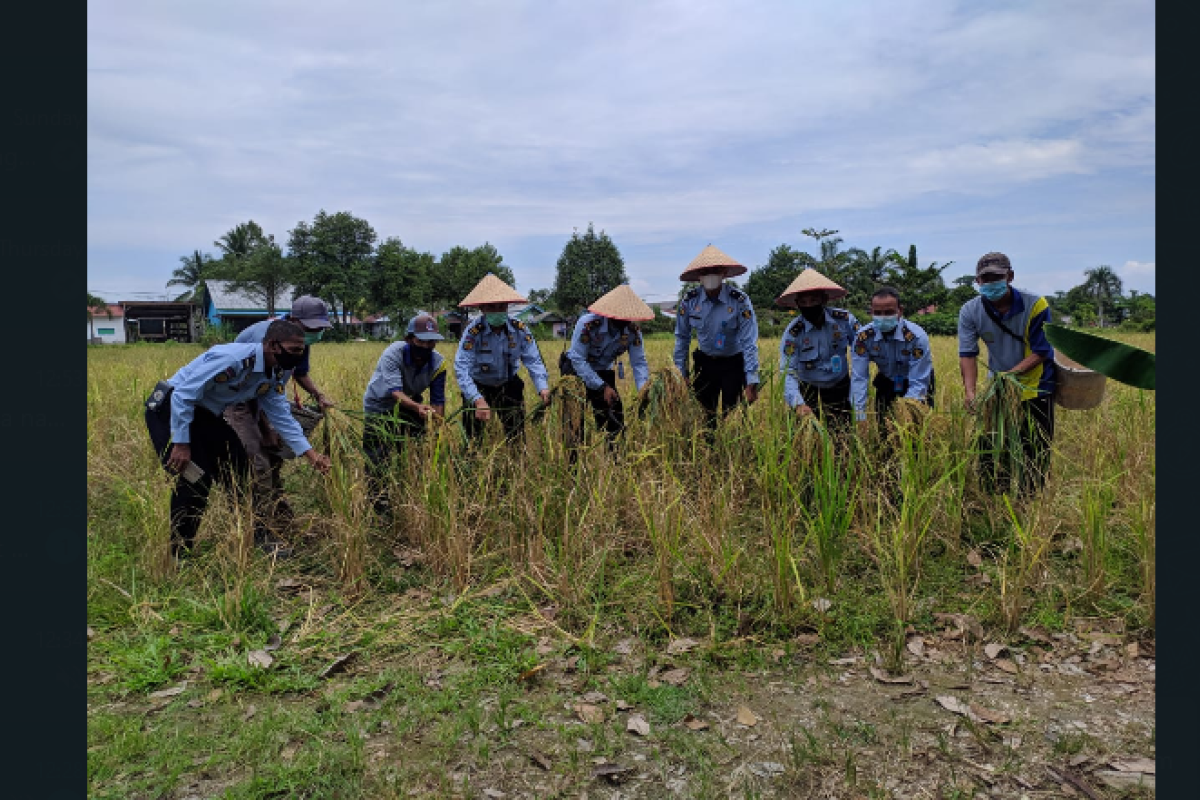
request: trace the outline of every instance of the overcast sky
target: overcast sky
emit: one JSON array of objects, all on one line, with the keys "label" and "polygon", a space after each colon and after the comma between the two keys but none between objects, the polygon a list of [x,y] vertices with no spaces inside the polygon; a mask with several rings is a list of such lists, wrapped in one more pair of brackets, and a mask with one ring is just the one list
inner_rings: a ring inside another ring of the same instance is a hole
[{"label": "overcast sky", "polygon": [[88,288],[113,301],[160,293],[181,256],[211,244],[236,223],[253,218],[278,239],[322,208],[364,216],[380,235],[438,255],[455,245],[495,244],[524,290],[552,286],[555,262],[573,228],[603,228],[621,249],[633,287],[651,301],[675,296],[682,267],[711,242],[753,269],[780,243],[811,250],[803,227],[837,228],[847,247],[917,248],[922,263],[954,261],[945,278],[968,274],[984,251],[1002,250],[1013,260],[1017,286],[1045,293],[1079,284],[1087,267],[1110,264],[1130,288],[1154,292],[1155,15],[1149,0],[1024,2],[723,2],[631,0],[619,2],[350,2],[323,4],[207,0],[201,4],[92,0],[88,3]]}]

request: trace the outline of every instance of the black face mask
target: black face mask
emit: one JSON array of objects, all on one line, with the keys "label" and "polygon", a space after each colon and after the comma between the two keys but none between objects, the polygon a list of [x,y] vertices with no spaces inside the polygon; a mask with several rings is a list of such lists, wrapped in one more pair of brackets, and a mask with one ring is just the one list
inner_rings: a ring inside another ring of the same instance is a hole
[{"label": "black face mask", "polygon": [[811,324],[818,325],[824,320],[825,310],[824,306],[801,307],[799,310],[804,319]]},{"label": "black face mask", "polygon": [[410,345],[409,350],[411,361],[417,366],[423,366],[431,360],[432,352],[430,349],[422,348],[414,345]]},{"label": "black face mask", "polygon": [[273,354],[277,365],[284,370],[291,370],[298,366],[302,361],[304,357],[304,352],[297,354],[291,353],[281,347]]}]

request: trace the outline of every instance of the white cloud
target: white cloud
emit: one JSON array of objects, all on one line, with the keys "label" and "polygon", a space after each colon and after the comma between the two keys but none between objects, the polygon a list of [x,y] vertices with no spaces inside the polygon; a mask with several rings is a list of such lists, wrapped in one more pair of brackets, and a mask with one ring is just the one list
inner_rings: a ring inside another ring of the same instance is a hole
[{"label": "white cloud", "polygon": [[1139,262],[1134,260],[1127,261],[1119,270],[1122,274],[1130,276],[1155,276],[1155,262]]}]

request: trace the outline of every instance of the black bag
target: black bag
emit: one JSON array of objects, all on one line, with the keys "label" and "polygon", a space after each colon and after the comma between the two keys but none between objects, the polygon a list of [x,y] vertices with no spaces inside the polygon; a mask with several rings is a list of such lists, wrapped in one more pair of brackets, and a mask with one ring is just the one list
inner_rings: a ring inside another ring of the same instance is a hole
[{"label": "black bag", "polygon": [[572,376],[577,374],[573,364],[569,357],[568,352],[565,348],[560,354],[558,365],[561,377]]}]

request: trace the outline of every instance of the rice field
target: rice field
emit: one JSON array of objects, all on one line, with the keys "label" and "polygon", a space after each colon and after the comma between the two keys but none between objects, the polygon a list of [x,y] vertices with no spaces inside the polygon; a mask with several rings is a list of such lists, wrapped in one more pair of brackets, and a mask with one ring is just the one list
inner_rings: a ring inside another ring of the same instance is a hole
[{"label": "rice field", "polygon": [[[385,527],[372,516],[360,452],[361,396],[384,343],[319,344],[312,350],[312,376],[339,405],[311,438],[335,463],[326,477],[293,462],[284,468],[298,558],[273,564],[251,547],[248,508],[213,493],[195,560],[177,573],[167,559],[169,483],[152,452],[142,419],[142,401],[153,385],[202,352],[198,345],[114,346],[88,350],[89,623],[109,644],[89,647],[89,700],[144,696],[189,674],[246,693],[316,692],[318,663],[352,646],[365,659],[402,659],[442,642],[477,641],[458,626],[426,628],[409,601],[451,617],[483,596],[506,599],[505,629],[523,638],[501,684],[513,688],[533,679],[518,677],[544,660],[533,645],[595,656],[626,635],[655,647],[680,640],[704,641],[718,675],[728,651],[793,653],[796,640],[814,641],[825,655],[874,654],[879,667],[901,673],[910,661],[912,636],[941,629],[946,614],[968,615],[994,640],[1019,641],[1022,630],[1063,631],[1080,619],[1103,620],[1132,640],[1154,638],[1155,525],[1155,395],[1108,381],[1106,401],[1092,412],[1058,410],[1051,472],[1044,491],[1031,501],[982,492],[974,472],[975,418],[964,412],[955,340],[935,336],[936,410],[883,433],[838,438],[784,410],[776,340],[761,340],[763,391],[758,404],[729,414],[710,447],[701,432],[699,411],[669,378],[672,337],[646,340],[654,384],[644,412],[637,414],[631,369],[620,382],[629,428],[616,448],[608,448],[573,390],[556,376],[560,341],[539,343],[557,393],[551,407],[528,422],[523,445],[504,445],[497,420],[482,445],[468,450],[457,424],[461,397],[450,377],[446,420],[396,463],[389,490],[396,517]],[[137,786],[177,789],[190,768],[176,765],[175,779],[140,777],[112,747],[120,713],[110,710],[89,724],[89,789],[138,794]],[[294,660],[265,678],[244,666],[246,648],[263,646],[280,628]],[[385,796],[370,770],[350,756],[349,790],[312,796]],[[169,648],[168,625],[190,629],[196,638],[165,664],[152,646]],[[482,669],[509,645],[455,654]],[[256,797],[243,774],[219,791]],[[1153,351],[1153,334],[1118,335],[1119,339]],[[577,442],[567,421],[583,416],[585,436]],[[458,796],[459,789],[444,783],[428,796]],[[528,411],[537,405],[532,383],[524,373]],[[317,612],[325,603],[341,610],[336,622]],[[284,579],[306,587],[298,603]],[[439,346],[452,359],[452,342]]]}]

